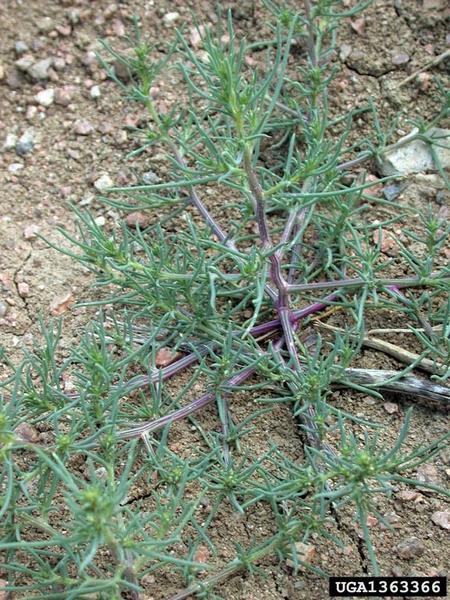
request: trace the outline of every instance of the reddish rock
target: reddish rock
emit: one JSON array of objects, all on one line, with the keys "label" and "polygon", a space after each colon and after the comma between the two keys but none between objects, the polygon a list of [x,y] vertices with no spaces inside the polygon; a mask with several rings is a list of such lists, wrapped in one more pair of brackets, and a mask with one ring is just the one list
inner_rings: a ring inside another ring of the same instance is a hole
[{"label": "reddish rock", "polygon": [[136,211],[127,215],[125,219],[126,224],[130,227],[144,229],[149,226],[150,222],[150,218],[145,212]]}]

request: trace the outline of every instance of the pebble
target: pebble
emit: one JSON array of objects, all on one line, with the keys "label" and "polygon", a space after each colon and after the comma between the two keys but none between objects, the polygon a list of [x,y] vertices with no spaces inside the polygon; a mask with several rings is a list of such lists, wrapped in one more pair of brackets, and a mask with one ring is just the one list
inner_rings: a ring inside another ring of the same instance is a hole
[{"label": "pebble", "polygon": [[26,70],[29,75],[36,81],[48,79],[49,75],[49,70],[53,62],[53,58],[49,57],[38,61],[33,64],[28,68]]},{"label": "pebble", "polygon": [[94,222],[100,227],[105,225],[106,221],[105,217],[101,215],[94,219]]},{"label": "pebble", "polygon": [[170,349],[171,348],[163,347],[157,351],[155,358],[155,367],[165,367],[172,363],[177,358],[178,354]]},{"label": "pebble", "polygon": [[159,176],[153,171],[147,171],[142,174],[142,181],[147,185],[151,185],[159,182],[160,180]]},{"label": "pebble", "polygon": [[144,213],[139,211],[135,211],[128,214],[125,219],[126,224],[130,227],[144,229],[148,227],[150,223],[150,217]]},{"label": "pebble", "polygon": [[449,530],[450,528],[450,512],[448,511],[437,511],[432,514],[431,518],[434,523],[438,525],[444,529]]},{"label": "pebble", "polygon": [[29,106],[28,106],[26,111],[25,118],[29,121],[33,120],[37,114],[38,113],[38,109],[37,106],[31,105]]},{"label": "pebble", "polygon": [[392,63],[397,66],[403,65],[409,62],[410,58],[408,54],[401,52],[396,52],[392,57]]},{"label": "pebble", "polygon": [[82,207],[89,206],[94,201],[95,197],[92,195],[87,195],[80,200],[78,204]]},{"label": "pebble", "polygon": [[28,241],[36,238],[37,236],[36,235],[39,230],[39,228],[36,224],[33,224],[26,226],[23,231],[23,235],[24,239]]},{"label": "pebble", "polygon": [[424,483],[435,485],[439,486],[441,484],[438,471],[435,465],[429,464],[424,464],[417,469],[416,478],[419,482]]},{"label": "pebble", "polygon": [[34,60],[32,56],[30,55],[26,55],[21,58],[16,61],[15,60],[15,65],[20,71],[24,72],[28,72],[29,68],[34,64]]},{"label": "pebble", "polygon": [[47,107],[51,106],[53,104],[55,95],[55,90],[52,88],[47,88],[37,93],[35,96],[36,101],[42,106]]},{"label": "pebble", "polygon": [[168,12],[170,13],[166,13],[163,17],[163,21],[166,27],[168,27],[174,24],[176,20],[178,20],[180,16],[181,15],[177,12]]},{"label": "pebble", "polygon": [[94,132],[94,127],[91,122],[85,119],[79,119],[74,122],[73,131],[78,135],[85,136],[89,135]]},{"label": "pebble", "polygon": [[72,29],[70,25],[58,25],[56,28],[56,30],[61,36],[66,37],[70,36],[72,32]]},{"label": "pebble", "polygon": [[35,145],[35,131],[31,128],[26,129],[19,139],[15,147],[16,154],[19,156],[24,156],[32,151]]},{"label": "pebble", "polygon": [[68,292],[60,296],[54,298],[50,305],[50,311],[53,316],[58,316],[62,314],[67,311],[69,307],[73,304],[74,300],[71,292]]},{"label": "pebble", "polygon": [[0,63],[0,81],[2,81],[5,77],[5,69],[2,63]]},{"label": "pebble", "polygon": [[0,318],[1,318],[5,317],[8,311],[8,305],[2,301],[0,301]]},{"label": "pebble", "polygon": [[8,151],[14,149],[16,145],[18,138],[16,134],[12,133],[8,133],[5,139],[5,141],[3,145],[3,149],[4,151]]},{"label": "pebble", "polygon": [[403,559],[408,560],[422,555],[425,551],[425,547],[423,543],[419,538],[413,536],[402,541],[397,545],[396,550],[398,556]]},{"label": "pebble", "polygon": [[388,414],[394,414],[399,412],[399,409],[398,404],[390,402],[387,402],[383,404],[383,407]]},{"label": "pebble", "polygon": [[[297,559],[305,563],[311,563],[316,555],[316,550],[314,546],[309,544],[306,544],[302,542],[295,542],[295,550],[297,557]],[[287,559],[286,563],[289,567],[294,568],[296,563],[291,559]]]},{"label": "pebble", "polygon": [[39,438],[39,434],[36,429],[27,423],[21,423],[14,429],[14,433],[22,440],[28,442],[34,443],[38,442]]},{"label": "pebble", "polygon": [[55,104],[63,106],[68,106],[72,100],[73,95],[72,92],[72,88],[69,86],[64,86],[64,87],[56,89],[54,99]]},{"label": "pebble", "polygon": [[9,88],[14,89],[20,89],[24,83],[24,79],[21,73],[17,68],[14,68],[9,70],[6,78],[6,82]]},{"label": "pebble", "polygon": [[19,40],[15,42],[15,53],[19,56],[29,51],[29,48],[27,44],[21,40]]},{"label": "pebble", "polygon": [[29,296],[30,288],[29,290],[29,285],[25,282],[19,282],[17,288],[18,286],[18,291],[19,295],[21,298],[25,298]]},{"label": "pebble", "polygon": [[69,21],[72,25],[78,24],[80,22],[81,18],[81,13],[80,9],[76,8],[70,8],[67,12],[67,17]]},{"label": "pebble", "polygon": [[398,196],[399,196],[406,186],[394,183],[386,186],[383,189],[383,194],[386,200],[391,201],[392,201]]},{"label": "pebble", "polygon": [[15,174],[17,173],[24,168],[24,167],[23,163],[13,163],[8,166],[8,171],[13,174]]},{"label": "pebble", "polygon": [[339,54],[340,60],[344,62],[350,55],[352,51],[352,47],[348,44],[344,43],[340,46],[340,50]]},{"label": "pebble", "polygon": [[104,192],[109,188],[113,187],[114,183],[110,176],[106,174],[104,174],[96,180],[95,181],[93,185],[99,192]]},{"label": "pebble", "polygon": [[48,17],[44,17],[36,19],[35,23],[40,33],[48,33],[54,29],[55,27],[54,21],[49,17],[47,16]]},{"label": "pebble", "polygon": [[[381,162],[380,169],[383,176],[388,176],[396,174],[404,175],[428,171],[436,171],[437,169],[428,143],[421,140],[416,139],[410,142],[406,142],[399,147],[385,154]],[[431,128],[428,132],[428,137],[437,139],[438,143],[434,144],[433,148],[443,169],[450,168],[450,129]],[[409,135],[417,133],[415,128]]]},{"label": "pebble", "polygon": [[120,60],[116,60],[113,64],[113,70],[116,77],[120,80],[125,83],[129,82],[131,79],[131,75],[128,66],[121,61]]},{"label": "pebble", "polygon": [[101,91],[99,86],[97,85],[93,85],[90,90],[90,94],[91,98],[96,99],[100,98],[101,94]]}]

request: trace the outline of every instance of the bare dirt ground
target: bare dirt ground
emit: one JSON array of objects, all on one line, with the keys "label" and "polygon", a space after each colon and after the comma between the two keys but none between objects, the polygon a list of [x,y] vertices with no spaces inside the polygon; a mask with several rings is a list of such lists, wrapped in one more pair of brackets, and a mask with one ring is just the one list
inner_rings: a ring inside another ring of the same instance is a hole
[{"label": "bare dirt ground", "polygon": [[[131,163],[124,156],[135,147],[133,128],[144,118],[136,107],[125,100],[114,84],[106,79],[94,56],[98,38],[107,38],[115,46],[126,47],[125,35],[135,14],[140,16],[145,31],[161,50],[174,26],[191,28],[191,9],[208,24],[215,21],[215,2],[126,0],[115,4],[108,1],[49,0],[0,0],[1,37],[0,42],[0,186],[0,344],[18,361],[23,347],[31,346],[39,318],[63,315],[64,345],[70,348],[92,311],[71,305],[90,296],[91,277],[74,261],[50,248],[35,234],[39,233],[58,245],[66,243],[56,231],[58,225],[74,232],[74,218],[69,203],[91,210],[104,227],[113,227],[121,215],[97,201],[95,184],[104,174],[119,186],[136,182],[146,171],[160,172],[159,158],[150,151]],[[447,0],[376,0],[358,23],[348,21],[340,37],[335,60],[343,68],[334,86],[332,102],[336,111],[363,103],[369,95],[377,96],[385,121],[400,112],[399,135],[410,130],[407,118],[428,117],[437,109],[432,73],[448,76],[448,64],[442,63],[419,79],[399,88],[398,82],[449,47]],[[432,520],[432,514],[446,510],[442,498],[426,491],[408,492],[399,488],[390,500],[383,500],[378,508],[394,527],[389,531],[374,519],[370,526],[384,575],[448,573],[450,548],[447,531]],[[272,559],[263,562],[264,576],[234,576],[218,590],[228,600],[280,600],[321,599],[327,597],[327,582],[302,571],[294,576],[289,566]],[[339,523],[330,522],[330,528],[346,542],[341,551],[318,541],[314,563],[335,574],[348,575],[367,572],[367,558],[351,515],[343,515]],[[351,412],[385,424],[385,441],[394,440],[406,409],[410,404],[408,398],[386,398],[385,405],[363,394],[335,392],[333,402]],[[214,530],[222,561],[232,556],[231,538],[244,544],[271,533],[273,525],[263,506],[256,508],[245,522],[231,512],[224,514]],[[279,406],[261,418],[248,442],[262,451],[266,450],[268,434],[295,459],[302,455],[301,443],[289,410]],[[449,204],[449,196],[434,175],[416,178],[398,200],[420,207],[431,204],[437,212]],[[439,436],[449,427],[445,414],[418,404],[414,412],[408,447]],[[253,40],[261,33],[267,16],[260,3],[226,2],[234,11],[237,26]],[[450,474],[450,454],[441,453],[421,473],[428,480],[445,486]],[[147,600],[166,598],[180,587],[168,572],[167,577],[147,582]],[[17,67],[17,60],[52,58],[50,65],[43,65],[43,78],[35,81]],[[359,366],[382,368],[401,367],[395,361],[373,351],[364,351]],[[176,102],[176,92],[169,77],[161,85],[157,101],[164,105]],[[185,454],[196,441],[178,424],[182,436],[176,450]],[[238,419],[245,418],[247,396],[236,399],[235,414]],[[180,13],[175,22],[167,27],[163,16],[170,12]],[[205,411],[201,421],[214,423],[213,411]],[[357,123],[362,131],[367,125],[363,117]],[[55,93],[38,94],[51,88]]]}]

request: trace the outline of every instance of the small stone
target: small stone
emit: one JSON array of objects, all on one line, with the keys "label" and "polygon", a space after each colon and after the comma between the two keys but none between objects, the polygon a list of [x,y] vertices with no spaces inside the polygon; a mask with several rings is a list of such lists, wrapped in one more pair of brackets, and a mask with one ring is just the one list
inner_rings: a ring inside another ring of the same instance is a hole
[{"label": "small stone", "polygon": [[0,81],[3,81],[5,77],[5,69],[2,63],[0,61]]},{"label": "small stone", "polygon": [[35,145],[35,133],[34,129],[30,128],[25,131],[19,139],[15,147],[16,154],[19,156],[24,156],[32,151]]},{"label": "small stone", "polygon": [[388,414],[394,414],[399,412],[399,409],[398,404],[390,402],[387,402],[383,404],[383,407]]},{"label": "small stone", "polygon": [[35,117],[37,114],[38,110],[36,106],[32,105],[30,105],[29,107],[28,105],[26,112],[25,117],[28,121],[32,121]]},{"label": "small stone", "polygon": [[148,227],[150,223],[150,219],[148,215],[144,213],[139,211],[135,211],[127,215],[125,219],[126,224],[130,227],[144,229]]},{"label": "small stone", "polygon": [[419,482],[438,486],[441,484],[438,471],[435,465],[431,464],[424,464],[417,469],[416,478]]},{"label": "small stone", "polygon": [[5,141],[3,145],[3,150],[5,151],[9,151],[15,148],[16,145],[18,140],[18,136],[14,133],[8,133],[5,139]]},{"label": "small stone", "polygon": [[107,477],[108,473],[107,469],[103,466],[96,468],[94,472],[94,473],[97,478],[101,480],[105,480]]},{"label": "small stone", "polygon": [[55,104],[63,106],[68,106],[72,100],[72,88],[69,86],[64,86],[64,87],[56,89],[54,99]]},{"label": "small stone", "polygon": [[163,21],[166,27],[172,26],[175,22],[175,21],[179,19],[180,15],[178,12],[168,12],[170,13],[166,13],[163,17]]},{"label": "small stone", "polygon": [[339,55],[340,60],[344,62],[350,55],[352,51],[352,47],[348,44],[344,43],[340,46],[340,50]]},{"label": "small stone", "polygon": [[34,63],[34,58],[30,55],[26,55],[16,61],[15,65],[19,71],[26,72],[31,68]]},{"label": "small stone", "polygon": [[383,189],[383,194],[385,198],[389,201],[393,201],[397,196],[399,196],[406,186],[403,184],[404,185],[394,183],[386,186]]},{"label": "small stone", "polygon": [[76,8],[70,8],[67,12],[67,17],[69,21],[72,25],[77,25],[80,21],[81,13],[80,9]]},{"label": "small stone", "polygon": [[116,77],[120,80],[125,83],[129,82],[131,79],[131,75],[130,71],[128,67],[124,62],[120,60],[116,60],[113,64],[113,70]]},{"label": "small stone", "polygon": [[414,502],[423,497],[418,491],[408,490],[403,490],[405,491],[398,492],[395,496],[403,502]]},{"label": "small stone", "polygon": [[29,291],[30,293],[29,286],[26,282],[19,282],[17,288],[18,286],[18,291],[19,295],[21,298],[25,298],[29,296]]},{"label": "small stone", "polygon": [[23,163],[11,163],[8,167],[8,171],[13,174],[15,174],[17,173],[24,168],[24,167]]},{"label": "small stone", "polygon": [[71,292],[68,292],[60,296],[55,297],[53,301],[51,302],[50,307],[50,311],[53,316],[58,316],[62,314],[67,311],[70,306],[74,303],[74,300]]},{"label": "small stone", "polygon": [[367,517],[367,526],[371,528],[375,527],[378,523],[378,519],[374,516],[369,514]]},{"label": "small stone", "polygon": [[410,59],[409,55],[403,52],[398,52],[393,54],[392,59],[392,63],[397,66],[400,66],[408,63]]},{"label": "small stone", "polygon": [[165,367],[175,361],[178,355],[178,354],[165,346],[157,351],[155,359],[155,367]]},{"label": "small stone", "polygon": [[99,85],[93,85],[90,90],[90,94],[91,98],[96,99],[100,98],[101,94],[101,91]]},{"label": "small stone", "polygon": [[74,124],[73,128],[74,132],[78,135],[85,136],[87,136],[94,132],[94,127],[91,122],[85,119],[77,119]]},{"label": "small stone", "polygon": [[[294,544],[297,557],[297,560],[301,562],[310,564],[313,560],[316,553],[316,549],[313,545],[302,543],[304,542],[298,542]],[[294,560],[290,559],[286,559],[286,563],[289,567],[294,568],[295,564]]]},{"label": "small stone", "polygon": [[101,215],[94,219],[94,222],[100,227],[105,225],[106,221],[105,217]]},{"label": "small stone", "polygon": [[116,36],[119,37],[124,37],[126,32],[125,26],[123,22],[119,19],[113,19],[111,26],[112,33]]},{"label": "small stone", "polygon": [[54,70],[59,71],[63,71],[66,66],[66,61],[64,58],[60,57],[55,57],[52,66]]},{"label": "small stone", "polygon": [[425,551],[425,547],[423,543],[419,538],[413,536],[406,539],[399,543],[396,548],[397,555],[404,560],[408,560],[422,555]]},{"label": "small stone", "polygon": [[8,311],[8,305],[2,301],[0,301],[0,318],[1,318],[5,317]]},{"label": "small stone", "polygon": [[80,200],[79,205],[80,206],[82,207],[90,205],[95,199],[96,198],[92,195],[87,195]]},{"label": "small stone", "polygon": [[72,29],[70,25],[66,24],[67,25],[58,25],[56,28],[56,30],[61,36],[66,37],[70,36],[72,32]]},{"label": "small stone", "polygon": [[142,174],[142,180],[146,185],[150,185],[158,183],[160,180],[159,176],[153,171],[147,171]]},{"label": "small stone", "polygon": [[[385,154],[380,165],[380,170],[383,176],[387,176],[399,174],[404,175],[429,171],[436,171],[437,167],[435,163],[428,143],[418,139],[408,142],[407,138],[416,134],[419,131],[415,128],[411,133],[399,140],[405,143]],[[436,144],[433,144],[433,149],[443,169],[450,168],[450,129],[431,128],[427,133],[428,138],[436,140]]]},{"label": "small stone", "polygon": [[39,441],[39,434],[36,429],[27,423],[21,423],[14,429],[14,433],[22,440],[28,442],[35,443]]},{"label": "small stone", "polygon": [[363,16],[351,21],[351,26],[354,31],[360,36],[364,35],[365,31],[366,20]]},{"label": "small stone", "polygon": [[429,73],[425,72],[423,73],[419,73],[416,78],[417,86],[418,84],[419,89],[425,92],[429,89],[430,86],[432,81],[432,77]]},{"label": "small stone", "polygon": [[16,68],[14,68],[9,70],[6,79],[6,83],[10,89],[19,89],[23,86],[24,78],[20,71]]},{"label": "small stone", "polygon": [[51,106],[53,104],[55,95],[55,90],[52,88],[47,88],[37,93],[35,96],[36,101],[42,106],[47,107]]},{"label": "small stone", "polygon": [[433,513],[431,517],[432,521],[444,529],[449,530],[450,528],[450,511],[446,510],[448,511],[438,511]]},{"label": "small stone", "polygon": [[29,51],[29,49],[28,45],[24,42],[20,40],[19,40],[15,42],[15,53],[19,56]]},{"label": "small stone", "polygon": [[39,228],[36,224],[33,224],[26,226],[23,231],[23,235],[24,239],[28,241],[31,240],[36,239]]},{"label": "small stone", "polygon": [[114,186],[114,183],[110,176],[106,174],[104,174],[96,180],[95,181],[93,185],[99,192],[104,192],[110,188]]},{"label": "small stone", "polygon": [[44,17],[36,19],[35,23],[40,33],[48,33],[54,29],[55,27],[54,22],[51,18],[47,16],[48,17]]},{"label": "small stone", "polygon": [[189,38],[191,46],[196,49],[200,46],[202,41],[202,37],[204,33],[204,26],[199,26],[201,27],[197,27],[191,28]]},{"label": "small stone", "polygon": [[31,65],[27,70],[28,74],[32,77],[32,79],[36,81],[48,79],[49,75],[49,70],[53,62],[53,58],[49,57],[50,58],[43,59]]}]

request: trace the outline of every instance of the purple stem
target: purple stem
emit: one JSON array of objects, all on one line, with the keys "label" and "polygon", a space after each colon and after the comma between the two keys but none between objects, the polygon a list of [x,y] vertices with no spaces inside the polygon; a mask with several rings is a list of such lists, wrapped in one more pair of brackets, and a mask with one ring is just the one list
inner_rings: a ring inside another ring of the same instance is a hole
[{"label": "purple stem", "polygon": [[[120,431],[116,434],[123,439],[128,439],[142,435],[162,428],[168,424],[185,418],[207,405],[215,399],[215,392],[207,392],[197,399],[185,406],[155,420],[147,422],[142,425],[126,430]],[[226,385],[230,387],[239,385],[255,373],[257,367],[248,367],[226,381]]]}]

